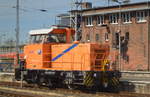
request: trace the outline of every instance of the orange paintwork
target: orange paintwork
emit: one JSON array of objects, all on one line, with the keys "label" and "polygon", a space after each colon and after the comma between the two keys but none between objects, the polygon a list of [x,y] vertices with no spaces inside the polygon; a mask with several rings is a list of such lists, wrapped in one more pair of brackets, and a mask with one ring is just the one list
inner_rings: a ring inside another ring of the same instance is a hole
[{"label": "orange paintwork", "polygon": [[27,63],[26,68],[30,68],[33,69],[31,68],[35,69],[48,68],[50,64],[50,58],[49,60],[50,56],[51,50],[50,52],[51,48],[51,45],[49,44],[31,44],[24,47],[24,54],[26,61],[26,65]]},{"label": "orange paintwork", "polygon": [[66,28],[64,29],[55,29],[51,32],[49,33],[56,34],[64,34],[65,32],[66,36],[66,43],[70,43],[71,41],[71,37],[69,36],[73,36],[71,35],[75,34],[75,30],[74,30],[70,28]]},{"label": "orange paintwork", "polygon": [[[107,44],[99,45],[101,44],[84,43],[74,42],[73,44],[69,43],[71,42],[71,37],[74,33],[74,30],[70,28],[62,28],[58,29],[55,29],[51,32],[49,33],[56,34],[66,34],[66,43],[64,44],[45,43],[41,43],[37,44],[38,43],[32,44],[28,44],[28,45],[24,47],[24,56],[26,60],[26,69],[34,69],[53,70],[57,70],[62,71],[60,70],[69,71],[92,71],[102,71],[104,66],[102,66],[104,62],[103,61],[108,58],[109,52],[109,47]],[[71,47],[72,49],[69,48]],[[57,57],[58,55],[58,59]]]},{"label": "orange paintwork", "polygon": [[24,52],[26,59],[26,68],[29,69],[39,69],[56,70],[73,71],[79,70],[82,71],[92,71],[90,70],[97,71],[101,71],[101,67],[102,61],[108,57],[109,53],[109,46],[107,45],[103,45],[87,43],[81,43],[79,44],[74,48],[56,60],[52,62],[51,60],[58,55],[71,46],[73,44],[56,44],[47,43],[43,44],[30,44],[26,46],[25,45]]}]

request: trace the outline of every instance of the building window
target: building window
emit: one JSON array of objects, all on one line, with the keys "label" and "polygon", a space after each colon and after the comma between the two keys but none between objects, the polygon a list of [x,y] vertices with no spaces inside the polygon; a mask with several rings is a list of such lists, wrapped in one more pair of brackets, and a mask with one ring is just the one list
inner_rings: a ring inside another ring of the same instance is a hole
[{"label": "building window", "polygon": [[104,24],[104,15],[99,15],[101,16],[97,16],[97,24],[100,25]]},{"label": "building window", "polygon": [[137,22],[146,22],[146,15],[145,11],[138,11],[137,13],[136,11],[136,16]]},{"label": "building window", "polygon": [[95,38],[96,42],[98,42],[100,37],[99,38],[99,34],[95,34]]},{"label": "building window", "polygon": [[109,20],[111,24],[118,24],[119,15],[117,14],[112,14],[109,16]]},{"label": "building window", "polygon": [[105,36],[105,41],[109,41],[108,33],[106,31]]},{"label": "building window", "polygon": [[86,41],[89,42],[90,42],[90,35],[88,33],[86,36]]},{"label": "building window", "polygon": [[126,32],[125,35],[125,40],[129,40],[129,32]]},{"label": "building window", "polygon": [[123,13],[122,15],[124,24],[125,23],[131,23],[131,15],[129,11],[128,13]]},{"label": "building window", "polygon": [[93,26],[93,21],[92,16],[88,16],[90,17],[86,17],[86,25],[89,26]]},{"label": "building window", "polygon": [[118,49],[119,47],[119,33],[116,32],[115,34],[115,38],[113,43],[113,47]]}]

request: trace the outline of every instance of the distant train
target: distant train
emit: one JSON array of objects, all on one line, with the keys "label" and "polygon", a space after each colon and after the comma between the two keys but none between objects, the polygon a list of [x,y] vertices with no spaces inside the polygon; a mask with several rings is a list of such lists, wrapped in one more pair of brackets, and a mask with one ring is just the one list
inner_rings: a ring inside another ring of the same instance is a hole
[{"label": "distant train", "polygon": [[71,28],[57,26],[53,26],[53,27],[49,29],[33,30],[29,32],[30,36],[30,43],[25,46],[24,49],[24,58],[25,59],[20,62],[20,67],[16,68],[15,72],[15,76],[16,80],[21,80],[21,70],[23,75],[23,80],[27,82],[28,83],[32,83],[40,85],[44,85],[49,87],[66,86],[71,89],[83,86],[83,87],[99,89],[113,89],[118,88],[119,84],[119,77],[118,71],[112,70],[110,67],[110,61],[112,60],[108,60],[109,52],[109,45],[107,44],[90,43],[86,43],[72,42],[75,31]]}]

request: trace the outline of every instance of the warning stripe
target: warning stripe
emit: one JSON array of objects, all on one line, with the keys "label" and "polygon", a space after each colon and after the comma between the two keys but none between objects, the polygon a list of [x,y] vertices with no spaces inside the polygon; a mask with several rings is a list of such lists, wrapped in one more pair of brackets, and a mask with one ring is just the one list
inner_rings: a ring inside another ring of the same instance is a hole
[{"label": "warning stripe", "polygon": [[115,82],[118,84],[119,84],[119,80],[116,78],[114,78]]},{"label": "warning stripe", "polygon": [[89,79],[87,82],[88,87],[89,86],[92,86],[93,84],[93,79]]},{"label": "warning stripe", "polygon": [[84,84],[87,86],[92,86],[94,81],[93,76],[92,77],[93,73],[92,72],[88,72],[87,71],[86,76],[84,79]]},{"label": "warning stripe", "polygon": [[112,82],[110,83],[114,86],[118,86],[119,85],[119,81],[118,78],[113,77],[110,82]]}]

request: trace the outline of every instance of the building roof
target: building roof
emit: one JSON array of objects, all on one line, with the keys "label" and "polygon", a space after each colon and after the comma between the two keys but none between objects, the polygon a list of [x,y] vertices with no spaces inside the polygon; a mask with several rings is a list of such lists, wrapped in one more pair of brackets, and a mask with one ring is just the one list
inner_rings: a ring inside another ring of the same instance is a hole
[{"label": "building roof", "polygon": [[[82,16],[86,16],[95,15],[104,14],[115,13],[120,12],[120,10],[113,10],[111,11],[104,11],[93,13],[83,13]],[[147,7],[142,7],[140,8],[135,8],[121,9],[121,13],[122,12],[126,12],[135,11],[139,10],[137,11],[141,10],[145,10],[150,9],[150,6],[149,8]]]},{"label": "building roof", "polygon": [[[101,9],[114,8],[118,8],[120,6],[118,5],[112,5],[110,6],[103,6],[95,7],[87,9],[83,9],[82,11],[86,11],[93,10]],[[136,5],[147,4],[148,6],[148,3],[150,7],[150,2],[138,2],[136,3],[129,3],[120,5],[122,6],[122,7]]]},{"label": "building roof", "polygon": [[62,14],[58,14],[57,17],[67,17],[71,15],[67,13],[66,13]]},{"label": "building roof", "polygon": [[[95,15],[104,14],[115,13],[120,12],[119,5],[113,5],[111,6],[105,6],[95,7],[87,9],[79,10],[73,10],[70,12],[76,12],[76,11],[80,12],[84,12],[82,14],[82,16],[86,16]],[[122,4],[121,7],[131,6],[130,7],[132,8],[127,8],[123,9],[122,7],[121,12],[127,12],[132,11],[143,10],[150,9],[150,2],[139,2],[137,3]],[[131,7],[134,5],[146,5],[148,6],[134,7],[135,8]],[[94,11],[95,10],[102,10],[104,11],[96,12],[88,12],[90,11]],[[111,9],[112,8],[119,8],[117,9],[112,10],[108,10],[106,9]]]}]

